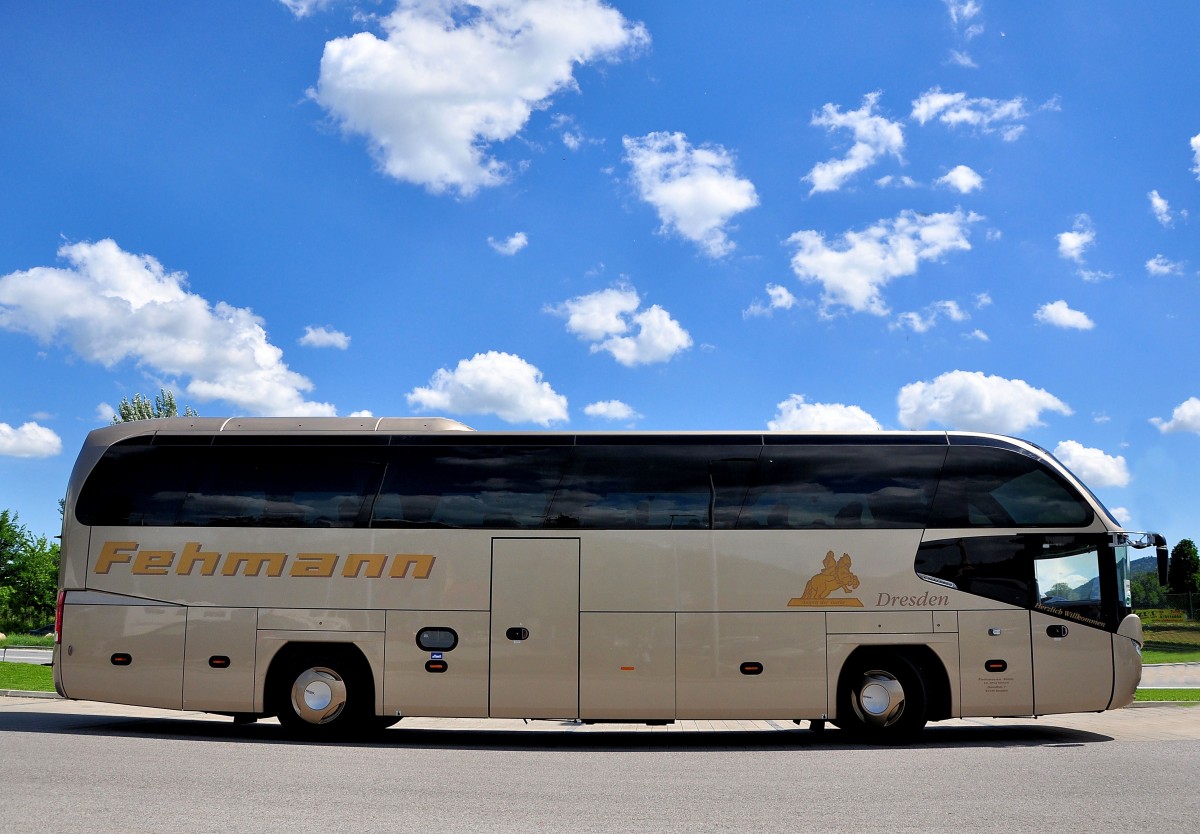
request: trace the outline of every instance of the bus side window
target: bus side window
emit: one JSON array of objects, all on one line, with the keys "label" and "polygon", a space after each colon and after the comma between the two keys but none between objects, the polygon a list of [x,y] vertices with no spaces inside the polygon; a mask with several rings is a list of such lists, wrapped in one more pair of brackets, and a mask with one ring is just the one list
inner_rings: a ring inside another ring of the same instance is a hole
[{"label": "bus side window", "polygon": [[1093,513],[1081,497],[1060,477],[1037,459],[1015,450],[987,446],[951,445],[933,506],[929,526],[936,528],[1085,526],[1091,522]]},{"label": "bus side window", "polygon": [[379,452],[345,447],[326,448],[297,444],[258,446],[242,445],[207,448],[198,466],[201,473],[184,500],[178,523],[187,526],[257,526],[307,528],[355,527],[365,523],[364,512],[376,490],[383,466],[373,459]]},{"label": "bus side window", "polygon": [[918,574],[938,579],[962,591],[1017,606],[1028,607],[1032,604],[1034,590],[1033,559],[1041,554],[1042,536],[987,536],[921,544],[916,558],[915,569]]},{"label": "bus side window", "polygon": [[702,529],[731,527],[742,508],[746,479],[759,447],[713,445],[656,444],[632,445],[598,443],[574,447],[572,464],[555,493],[550,512],[550,519],[567,519],[583,529]]},{"label": "bus side window", "polygon": [[193,460],[195,447],[152,446],[141,444],[118,444],[109,448],[87,478],[76,506],[76,518],[82,524],[96,526],[168,526],[175,523],[194,473]]},{"label": "bus side window", "polygon": [[422,527],[506,529],[539,529],[547,526],[548,503],[561,478],[569,446],[472,445],[393,447],[386,475],[372,515],[372,527]]},{"label": "bus side window", "polygon": [[778,529],[872,528],[877,529],[917,528],[924,527],[947,448],[941,445],[790,445],[782,444],[766,446],[737,526],[742,528],[759,527]]}]

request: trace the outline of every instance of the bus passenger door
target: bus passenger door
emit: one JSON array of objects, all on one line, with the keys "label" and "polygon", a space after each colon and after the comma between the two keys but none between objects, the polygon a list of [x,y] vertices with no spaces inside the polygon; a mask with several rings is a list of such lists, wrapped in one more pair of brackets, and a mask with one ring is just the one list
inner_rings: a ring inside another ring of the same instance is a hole
[{"label": "bus passenger door", "polygon": [[1091,537],[1071,537],[1064,546],[1050,547],[1057,541],[1049,541],[1043,548],[1046,554],[1034,560],[1038,602],[1031,614],[1031,635],[1035,674],[1035,714],[1045,714],[1105,710],[1112,700],[1113,678],[1112,635],[1103,628],[1102,613],[1100,556],[1097,544]]},{"label": "bus passenger door", "polygon": [[1104,630],[1035,611],[1031,613],[1032,638],[1035,676],[1035,713],[1040,715],[1073,712],[1098,711],[1106,709],[1111,701],[1113,684],[1112,636]]},{"label": "bus passenger door", "polygon": [[490,706],[490,717],[527,718],[574,718],[578,717],[579,641],[579,565],[580,543],[578,539],[498,538],[492,539]]}]

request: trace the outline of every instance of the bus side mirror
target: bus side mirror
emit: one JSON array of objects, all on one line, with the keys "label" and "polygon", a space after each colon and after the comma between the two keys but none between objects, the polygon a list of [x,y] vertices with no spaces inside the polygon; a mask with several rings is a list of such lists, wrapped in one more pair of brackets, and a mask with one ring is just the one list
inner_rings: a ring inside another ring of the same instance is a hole
[{"label": "bus side mirror", "polygon": [[1165,538],[1160,535],[1156,535],[1155,538],[1159,584],[1165,587],[1168,583],[1168,551]]}]

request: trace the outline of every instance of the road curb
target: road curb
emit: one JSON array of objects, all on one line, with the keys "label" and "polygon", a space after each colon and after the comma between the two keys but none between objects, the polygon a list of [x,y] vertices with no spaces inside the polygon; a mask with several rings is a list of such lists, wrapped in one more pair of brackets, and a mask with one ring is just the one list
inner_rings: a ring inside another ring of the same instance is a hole
[{"label": "road curb", "polygon": [[8,690],[0,690],[0,696],[29,698],[62,699],[56,692],[36,691]]}]

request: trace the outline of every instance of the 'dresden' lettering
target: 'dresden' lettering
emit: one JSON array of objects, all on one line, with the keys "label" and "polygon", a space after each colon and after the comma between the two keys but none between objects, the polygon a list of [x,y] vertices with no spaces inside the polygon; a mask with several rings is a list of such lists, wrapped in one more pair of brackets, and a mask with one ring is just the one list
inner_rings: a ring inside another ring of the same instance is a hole
[{"label": "'dresden' lettering", "polygon": [[[226,555],[213,551],[205,551],[199,542],[187,542],[180,555],[168,550],[139,550],[139,543],[131,541],[105,541],[95,563],[94,574],[109,574],[115,565],[129,565],[129,574],[157,576],[170,574],[212,576],[216,575],[229,576],[303,577],[330,578],[336,575],[341,555],[336,553],[298,553],[294,558],[284,552],[230,552]],[[421,580],[430,578],[436,557],[429,554],[350,553],[339,575],[349,578],[408,578]]]},{"label": "'dresden' lettering", "polygon": [[923,608],[933,606],[949,606],[949,597],[942,595],[932,595],[927,592],[918,596],[902,595],[896,595],[885,593],[879,593],[877,607]]}]

